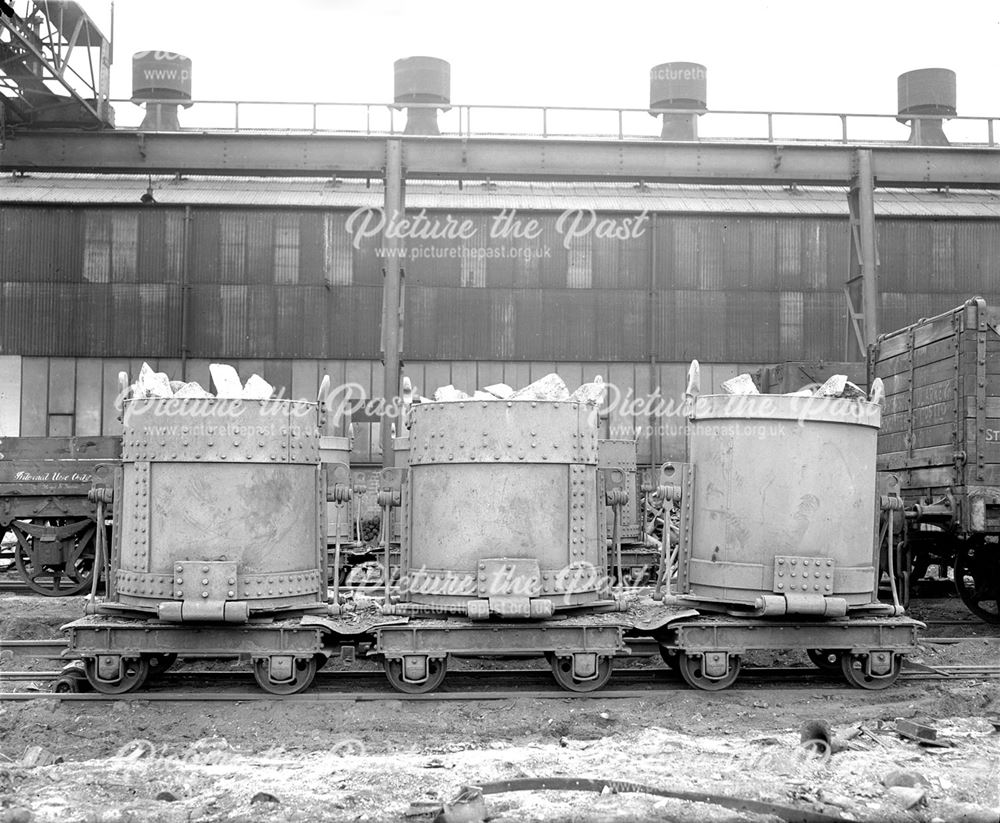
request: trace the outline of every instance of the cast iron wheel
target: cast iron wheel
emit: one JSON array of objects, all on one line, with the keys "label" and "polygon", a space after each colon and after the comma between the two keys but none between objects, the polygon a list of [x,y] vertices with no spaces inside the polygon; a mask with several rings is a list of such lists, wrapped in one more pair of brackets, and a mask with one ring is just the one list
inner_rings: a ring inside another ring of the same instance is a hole
[{"label": "cast iron wheel", "polygon": [[807,649],[807,654],[811,662],[819,668],[825,671],[841,671],[841,659],[844,653],[838,650],[826,649]]},{"label": "cast iron wheel", "polygon": [[868,690],[879,690],[887,688],[893,684],[901,673],[902,655],[893,655],[890,672],[883,676],[873,676],[866,674],[865,669],[867,661],[867,655],[862,654],[854,655],[845,652],[841,657],[841,669],[845,678],[851,685]]},{"label": "cast iron wheel", "polygon": [[680,668],[680,660],[681,654],[673,649],[669,649],[661,644],[659,647],[660,655],[664,663],[668,666],[675,672],[679,672]]},{"label": "cast iron wheel", "polygon": [[174,653],[154,653],[143,656],[148,660],[149,669],[151,677],[160,676],[169,670],[177,661],[178,655]]},{"label": "cast iron wheel", "polygon": [[278,683],[270,681],[269,676],[270,661],[267,657],[255,660],[253,664],[253,673],[256,681],[260,688],[269,693],[282,696],[296,694],[303,691],[309,687],[315,677],[317,669],[317,663],[315,658],[295,658],[293,678],[290,682]]},{"label": "cast iron wheel", "polygon": [[714,679],[706,677],[703,671],[703,658],[699,655],[691,655],[683,654],[678,656],[679,660],[679,670],[682,677],[687,684],[700,690],[713,691],[726,689],[735,682],[739,675],[741,667],[740,657],[736,655],[729,655],[729,667],[726,673],[722,678]]},{"label": "cast iron wheel", "polygon": [[955,585],[959,595],[971,612],[985,622],[993,624],[1000,624],[1000,547],[996,544],[987,544],[981,537],[961,541],[955,561],[954,574]]},{"label": "cast iron wheel", "polygon": [[57,694],[74,693],[79,693],[82,691],[81,686],[81,682],[86,683],[86,679],[72,676],[61,676],[54,681],[52,692]]},{"label": "cast iron wheel", "polygon": [[84,665],[82,661],[75,661],[64,666],[59,676],[53,683],[52,692],[57,693],[78,693],[90,691],[90,686],[87,679]]},{"label": "cast iron wheel", "polygon": [[[38,522],[14,521],[11,528],[18,540],[14,554],[15,564],[19,574],[32,591],[45,596],[70,596],[79,594],[91,589],[94,570],[96,526],[90,519],[76,520],[61,518],[53,518]],[[39,533],[43,530],[50,530],[64,547],[64,558],[57,562],[47,562],[39,557],[41,543]]]},{"label": "cast iron wheel", "polygon": [[579,680],[573,677],[572,670],[572,657],[558,657],[551,655],[547,655],[554,678],[561,688],[574,692],[588,692],[595,691],[603,687],[611,677],[612,669],[612,659],[607,657],[598,657],[597,677],[587,680]]},{"label": "cast iron wheel", "polygon": [[434,691],[441,685],[445,678],[447,669],[446,659],[429,659],[427,664],[428,668],[428,678],[421,683],[412,683],[404,680],[402,673],[402,661],[397,659],[384,659],[383,665],[387,678],[392,686],[398,691],[411,694],[419,694]]},{"label": "cast iron wheel", "polygon": [[98,692],[111,695],[128,693],[139,689],[147,680],[149,673],[148,661],[144,658],[131,657],[123,659],[123,675],[119,680],[112,682],[107,682],[99,680],[96,675],[96,659],[89,658],[84,661],[86,677],[91,686]]}]

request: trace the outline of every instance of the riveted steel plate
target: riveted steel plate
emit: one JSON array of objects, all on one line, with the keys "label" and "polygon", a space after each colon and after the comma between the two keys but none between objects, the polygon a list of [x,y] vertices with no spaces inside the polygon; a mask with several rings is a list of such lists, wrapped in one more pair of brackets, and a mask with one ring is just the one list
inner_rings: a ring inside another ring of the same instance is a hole
[{"label": "riveted steel plate", "polygon": [[236,562],[220,561],[202,561],[181,561],[174,564],[174,582],[173,595],[175,599],[216,601],[235,600],[237,595],[237,580],[238,568]]},{"label": "riveted steel plate", "polygon": [[170,599],[174,597],[174,576],[170,574],[152,574],[141,572],[120,570],[116,574],[116,589],[120,594],[153,599]]},{"label": "riveted steel plate", "polygon": [[124,464],[120,493],[116,495],[115,511],[121,519],[115,523],[115,533],[119,543],[121,569],[130,571],[145,572],[149,570],[149,554],[150,486],[150,463],[143,461]]},{"label": "riveted steel plate", "polygon": [[593,407],[581,403],[542,401],[471,401],[423,403],[412,408],[411,415],[409,464],[413,466],[439,463],[597,463],[597,422]]},{"label": "riveted steel plate", "polygon": [[316,463],[319,459],[321,438],[318,423],[318,406],[304,401],[270,400],[263,401],[214,398],[137,399],[126,402],[123,417],[123,461],[199,462],[214,461],[272,463]]},{"label": "riveted steel plate", "polygon": [[533,559],[500,558],[481,560],[478,565],[478,581],[477,588],[479,597],[484,598],[510,596],[528,598],[537,596],[541,589],[541,575],[538,561]]},{"label": "riveted steel plate", "polygon": [[[628,540],[638,538],[642,529],[640,521],[640,481],[637,465],[637,445],[635,440],[609,439],[600,439],[598,443],[598,468],[603,469],[621,469],[626,475],[625,487],[628,494],[628,501],[621,506],[619,529],[621,539]],[[609,506],[606,516],[608,537],[612,537],[613,525],[613,513]]]},{"label": "riveted steel plate", "polygon": [[773,592],[778,593],[808,592],[826,595],[833,593],[835,568],[834,559],[827,557],[814,557],[777,555],[774,560],[774,575]]}]

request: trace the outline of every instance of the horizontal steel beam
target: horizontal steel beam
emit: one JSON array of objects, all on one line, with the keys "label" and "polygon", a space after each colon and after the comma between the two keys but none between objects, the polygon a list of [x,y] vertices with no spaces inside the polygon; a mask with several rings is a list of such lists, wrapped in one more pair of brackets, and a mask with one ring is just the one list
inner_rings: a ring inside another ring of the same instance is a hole
[{"label": "horizontal steel beam", "polygon": [[[96,172],[101,173],[375,177],[384,175],[387,139],[403,140],[403,165],[408,178],[678,182],[708,184],[760,184],[847,185],[855,172],[856,145],[840,144],[625,141],[603,140],[393,137],[211,132],[143,133],[128,131],[18,131],[8,137],[0,150],[0,171]],[[1000,188],[1000,148],[915,147],[904,145],[866,145],[872,152],[875,186]]]}]

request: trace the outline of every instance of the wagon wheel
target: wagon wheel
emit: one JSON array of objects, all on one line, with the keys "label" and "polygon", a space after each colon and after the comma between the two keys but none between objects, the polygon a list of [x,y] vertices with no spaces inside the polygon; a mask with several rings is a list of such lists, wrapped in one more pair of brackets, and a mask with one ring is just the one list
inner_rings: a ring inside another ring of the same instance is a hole
[{"label": "wagon wheel", "polygon": [[895,682],[900,673],[902,665],[902,656],[897,654],[893,655],[890,671],[886,675],[874,676],[866,673],[867,654],[858,654],[844,653],[841,657],[841,670],[846,680],[852,685],[869,690],[879,690],[887,688]]},{"label": "wagon wheel", "polygon": [[96,525],[93,520],[54,518],[37,522],[13,521],[12,529],[18,541],[15,550],[15,564],[19,573],[31,590],[46,596],[69,596],[79,594],[91,588],[94,572]]},{"label": "wagon wheel", "polygon": [[995,544],[987,545],[981,537],[962,541],[959,547],[955,561],[954,578],[958,593],[970,611],[987,623],[1000,624],[1000,547]]},{"label": "wagon wheel", "polygon": [[387,678],[392,686],[398,691],[405,693],[416,694],[431,692],[438,688],[444,680],[447,669],[446,659],[431,659],[427,661],[428,675],[426,680],[421,683],[413,683],[403,679],[402,668],[402,661],[397,659],[384,659],[383,665]]},{"label": "wagon wheel", "polygon": [[174,664],[178,658],[177,653],[153,653],[144,655],[148,662],[150,677],[157,677],[167,672]]},{"label": "wagon wheel", "polygon": [[288,682],[276,683],[271,681],[269,677],[270,662],[268,658],[261,658],[254,661],[253,666],[253,674],[260,688],[272,694],[284,696],[298,693],[308,688],[314,680],[317,670],[317,661],[312,657],[307,658],[299,658],[295,660],[293,679]]},{"label": "wagon wheel", "polygon": [[659,647],[660,655],[664,663],[668,665],[675,673],[679,673],[680,669],[680,659],[681,655],[677,650],[660,645]]},{"label": "wagon wheel", "polygon": [[92,658],[85,659],[84,663],[87,680],[96,691],[113,695],[129,693],[138,689],[144,684],[149,675],[149,668],[148,661],[140,656],[122,660],[123,674],[119,680],[111,682],[98,679],[96,669],[96,660]]},{"label": "wagon wheel", "polygon": [[735,682],[739,675],[741,667],[740,657],[736,655],[729,655],[729,667],[725,675],[719,679],[708,678],[703,672],[703,660],[701,655],[691,655],[683,654],[678,656],[680,674],[687,684],[697,689],[711,691],[721,690],[727,688]]},{"label": "wagon wheel", "polygon": [[588,692],[595,691],[603,687],[611,677],[612,671],[612,661],[610,657],[598,657],[597,674],[593,679],[580,680],[573,677],[573,665],[571,657],[558,657],[551,654],[547,655],[554,678],[560,687],[569,691],[578,692]]},{"label": "wagon wheel", "polygon": [[825,671],[841,671],[842,667],[841,660],[844,652],[833,649],[807,649],[807,654],[811,662],[819,668]]},{"label": "wagon wheel", "polygon": [[9,570],[15,566],[15,559],[14,544],[4,543],[8,532],[8,528],[0,525],[0,572],[4,572]]}]

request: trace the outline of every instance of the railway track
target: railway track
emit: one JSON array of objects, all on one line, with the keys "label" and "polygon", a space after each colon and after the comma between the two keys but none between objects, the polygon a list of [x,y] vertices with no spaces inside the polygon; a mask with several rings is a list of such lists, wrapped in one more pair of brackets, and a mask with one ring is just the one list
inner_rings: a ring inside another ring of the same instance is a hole
[{"label": "railway track", "polygon": [[[0,640],[0,652],[9,651],[15,656],[26,657],[60,659],[66,648],[66,641],[59,639],[49,639],[45,640]],[[969,640],[982,640],[1000,643],[1000,636],[941,636],[923,635],[920,641],[932,644],[947,645]],[[629,644],[633,652],[629,655],[620,655],[624,658],[649,657],[658,655],[659,651],[657,641],[646,639],[632,639]],[[0,670],[0,678],[4,675]]]},{"label": "railway track", "polygon": [[[132,699],[162,702],[202,700],[234,702],[252,700],[292,699],[321,701],[462,700],[602,698],[607,699],[647,698],[660,692],[691,691],[668,667],[617,670],[605,689],[593,692],[570,692],[560,689],[544,669],[451,671],[442,690],[425,694],[404,694],[391,689],[380,670],[356,671],[320,671],[309,692],[277,698],[256,688],[251,675],[245,672],[192,670],[166,673],[147,685],[143,690],[124,695],[107,695],[95,693],[59,694],[38,690],[0,693],[0,701],[20,701],[40,699],[78,700],[82,701]],[[727,691],[802,691],[810,695],[849,690],[850,686],[838,676],[824,673],[812,667],[764,668],[747,667],[743,670],[739,680]],[[994,679],[1000,678],[1000,665],[960,665],[931,667],[911,663],[900,675],[898,683]],[[0,673],[0,684],[49,682],[59,675],[59,671],[20,671]],[[488,681],[489,689],[483,689],[483,681]]]}]

